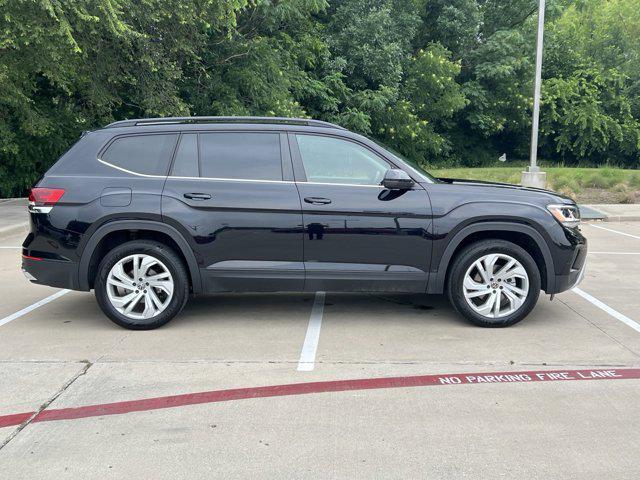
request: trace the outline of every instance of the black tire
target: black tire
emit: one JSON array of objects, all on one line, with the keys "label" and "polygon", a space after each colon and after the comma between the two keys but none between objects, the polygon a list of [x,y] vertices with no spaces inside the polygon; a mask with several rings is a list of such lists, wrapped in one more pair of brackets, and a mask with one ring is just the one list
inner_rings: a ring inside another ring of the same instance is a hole
[{"label": "black tire", "polygon": [[[179,313],[185,305],[189,295],[189,278],[184,264],[172,249],[161,243],[148,240],[134,240],[118,246],[107,253],[99,265],[94,285],[95,294],[98,303],[103,312],[116,324],[125,328],[133,330],[148,330],[157,328],[167,323]],[[166,308],[157,315],[147,319],[132,319],[122,314],[112,305],[107,293],[107,277],[112,267],[120,260],[132,254],[145,254],[154,257],[162,262],[172,275],[174,283],[174,289],[172,298]]]},{"label": "black tire", "polygon": [[[454,259],[449,272],[447,284],[447,295],[455,310],[476,326],[492,328],[510,326],[524,319],[531,311],[537,302],[540,293],[541,283],[540,273],[537,265],[533,258],[524,249],[517,245],[507,241],[494,239],[479,241],[464,248]],[[485,317],[472,309],[469,305],[464,295],[463,285],[464,277],[468,269],[475,261],[484,256],[492,253],[502,253],[510,256],[519,261],[525,269],[529,278],[529,289],[526,299],[519,309],[507,316],[496,318]]]}]

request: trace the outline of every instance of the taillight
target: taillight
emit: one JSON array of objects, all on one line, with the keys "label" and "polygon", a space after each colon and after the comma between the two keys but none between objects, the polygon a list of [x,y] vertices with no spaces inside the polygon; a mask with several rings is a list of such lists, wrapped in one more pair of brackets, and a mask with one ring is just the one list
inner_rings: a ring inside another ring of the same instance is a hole
[{"label": "taillight", "polygon": [[28,197],[29,203],[29,210],[34,213],[49,213],[55,204],[61,199],[65,192],[65,189],[35,187],[31,189]]},{"label": "taillight", "polygon": [[65,189],[45,188],[36,187],[30,190],[29,198],[29,202],[32,202],[37,205],[55,205],[65,193]]}]

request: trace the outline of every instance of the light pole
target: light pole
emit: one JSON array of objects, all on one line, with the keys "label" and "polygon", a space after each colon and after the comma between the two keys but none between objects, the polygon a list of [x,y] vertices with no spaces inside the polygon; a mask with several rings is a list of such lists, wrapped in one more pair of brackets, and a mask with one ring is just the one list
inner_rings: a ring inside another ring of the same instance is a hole
[{"label": "light pole", "polygon": [[546,173],[541,171],[537,164],[538,133],[540,102],[541,74],[542,63],[543,43],[545,8],[545,0],[539,0],[538,22],[536,56],[533,113],[531,138],[530,165],[527,171],[522,172],[522,185],[531,187],[546,188]]}]

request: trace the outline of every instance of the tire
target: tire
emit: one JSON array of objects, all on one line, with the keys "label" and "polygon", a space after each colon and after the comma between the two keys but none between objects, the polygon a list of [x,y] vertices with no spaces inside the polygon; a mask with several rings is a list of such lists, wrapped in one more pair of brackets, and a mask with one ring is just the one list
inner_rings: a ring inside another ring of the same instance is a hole
[{"label": "tire", "polygon": [[[136,240],[122,244],[109,251],[99,264],[94,286],[97,302],[104,313],[117,325],[133,330],[148,330],[157,328],[167,323],[180,312],[188,300],[189,290],[189,278],[184,264],[174,251],[162,243],[146,240]],[[142,284],[132,277],[135,261],[138,266],[140,277],[145,277]],[[129,313],[125,312],[133,301],[126,302],[129,295],[133,296],[135,304]]]},{"label": "tire", "polygon": [[[533,258],[521,247],[510,242],[496,239],[479,241],[464,248],[454,259],[449,272],[447,284],[447,295],[455,310],[475,325],[482,327],[504,327],[512,325],[524,319],[531,311],[537,302],[540,293],[541,281],[539,269]],[[502,269],[511,265],[506,275]],[[490,276],[492,271],[498,275]],[[521,293],[526,290],[526,297]],[[511,259],[517,263],[511,264]]]}]

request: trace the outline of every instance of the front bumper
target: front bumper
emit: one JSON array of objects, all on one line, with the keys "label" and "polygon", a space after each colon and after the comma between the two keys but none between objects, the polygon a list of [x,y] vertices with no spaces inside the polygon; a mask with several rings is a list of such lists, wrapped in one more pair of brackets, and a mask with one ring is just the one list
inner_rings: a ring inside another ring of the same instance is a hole
[{"label": "front bumper", "polygon": [[577,286],[584,278],[586,268],[587,250],[587,245],[586,242],[577,246],[570,268],[568,273],[559,275],[556,275],[554,291],[549,293],[560,293],[571,289]]},{"label": "front bumper", "polygon": [[586,266],[586,261],[579,270],[572,270],[572,272],[566,275],[556,275],[556,293],[564,292],[573,288],[577,286],[583,279],[585,274]]}]

